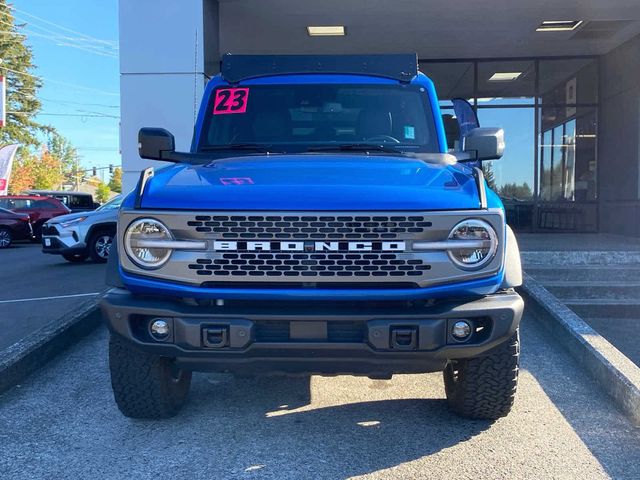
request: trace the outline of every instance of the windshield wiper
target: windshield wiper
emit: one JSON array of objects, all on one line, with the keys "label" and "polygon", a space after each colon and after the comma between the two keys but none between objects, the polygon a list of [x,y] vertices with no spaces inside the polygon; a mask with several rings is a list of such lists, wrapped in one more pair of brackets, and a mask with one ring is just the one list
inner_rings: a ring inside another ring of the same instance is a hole
[{"label": "windshield wiper", "polygon": [[405,153],[394,148],[381,145],[362,143],[354,143],[352,144],[345,144],[325,146],[312,147],[307,150],[309,152],[341,151],[346,151],[365,152],[372,151],[390,153],[399,154],[403,154]]},{"label": "windshield wiper", "polygon": [[253,151],[265,153],[278,153],[270,150],[271,145],[263,145],[252,143],[234,143],[236,144],[220,145],[212,145],[206,146],[201,149],[203,151],[215,151],[236,150]]}]

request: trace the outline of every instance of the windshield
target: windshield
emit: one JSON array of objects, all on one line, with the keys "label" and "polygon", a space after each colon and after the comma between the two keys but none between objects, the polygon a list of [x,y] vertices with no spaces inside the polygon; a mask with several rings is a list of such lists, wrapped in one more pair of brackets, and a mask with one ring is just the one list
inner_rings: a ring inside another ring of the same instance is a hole
[{"label": "windshield", "polygon": [[426,91],[421,86],[400,84],[394,85],[281,84],[277,85],[259,85],[241,88],[221,87],[213,93],[198,151],[221,149],[230,145],[238,147],[264,146],[273,151],[298,152],[327,147],[374,145],[383,145],[390,150],[413,152],[439,152],[433,119]]},{"label": "windshield", "polygon": [[96,211],[100,211],[116,209],[120,208],[122,201],[122,195],[118,195],[108,202],[101,206],[96,209]]}]

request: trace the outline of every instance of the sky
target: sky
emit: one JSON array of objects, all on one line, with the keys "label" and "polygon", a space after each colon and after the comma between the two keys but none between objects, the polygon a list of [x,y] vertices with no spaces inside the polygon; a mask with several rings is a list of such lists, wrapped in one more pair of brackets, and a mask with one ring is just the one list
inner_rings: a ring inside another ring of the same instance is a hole
[{"label": "sky", "polygon": [[[33,62],[37,67],[32,73],[42,78],[43,86],[38,93],[43,105],[37,121],[53,126],[77,148],[84,168],[120,165],[119,142],[119,115],[118,0],[8,0],[9,4],[13,6],[17,24],[27,24],[19,31],[27,37],[27,43],[33,49]],[[108,180],[108,170],[104,169],[104,177]]]}]

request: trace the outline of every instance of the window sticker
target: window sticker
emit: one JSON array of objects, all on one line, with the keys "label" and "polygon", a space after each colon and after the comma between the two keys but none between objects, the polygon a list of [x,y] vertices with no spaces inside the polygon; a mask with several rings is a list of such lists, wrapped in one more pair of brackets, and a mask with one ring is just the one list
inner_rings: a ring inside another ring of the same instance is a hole
[{"label": "window sticker", "polygon": [[406,139],[415,140],[415,127],[410,125],[406,125],[405,127],[404,125],[404,138]]},{"label": "window sticker", "polygon": [[224,88],[216,91],[213,113],[214,115],[225,114],[240,114],[246,112],[247,108],[249,93],[249,88]]}]

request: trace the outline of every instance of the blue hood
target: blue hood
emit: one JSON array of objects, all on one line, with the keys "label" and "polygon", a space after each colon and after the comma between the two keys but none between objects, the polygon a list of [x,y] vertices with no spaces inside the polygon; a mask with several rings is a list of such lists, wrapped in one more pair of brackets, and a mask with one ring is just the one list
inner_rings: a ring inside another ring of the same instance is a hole
[{"label": "blue hood", "polygon": [[198,166],[179,164],[159,170],[146,186],[141,207],[153,209],[257,210],[339,211],[344,210],[442,210],[479,208],[479,199],[476,184],[471,169],[461,164],[445,165],[430,163],[413,158],[378,155],[301,154],[297,155],[253,155],[217,160],[211,164]]}]

